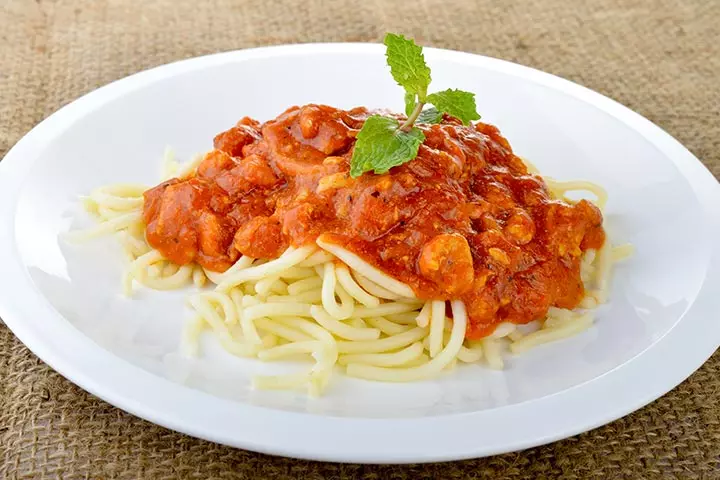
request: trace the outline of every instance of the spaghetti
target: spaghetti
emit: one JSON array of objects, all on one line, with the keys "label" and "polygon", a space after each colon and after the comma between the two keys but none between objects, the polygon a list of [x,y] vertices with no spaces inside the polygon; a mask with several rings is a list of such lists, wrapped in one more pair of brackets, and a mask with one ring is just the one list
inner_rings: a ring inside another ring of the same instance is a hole
[{"label": "spaghetti", "polygon": [[[582,256],[582,277],[587,293],[580,310],[550,308],[545,318],[522,328],[507,322],[497,326],[492,334],[480,340],[465,339],[468,318],[464,303],[458,300],[451,302],[452,319],[448,318],[444,300],[418,300],[411,288],[374,267],[354,253],[319,236],[315,244],[297,248],[289,247],[278,259],[270,260],[242,256],[224,273],[213,272],[196,264],[176,265],[147,243],[142,216],[144,185],[118,184],[96,189],[82,201],[86,209],[98,218],[97,226],[68,234],[72,240],[82,241],[108,234],[117,235],[128,262],[123,278],[124,294],[131,296],[134,284],[158,290],[178,289],[191,284],[202,288],[208,281],[216,286],[214,290],[195,293],[188,298],[192,313],[183,330],[183,350],[190,355],[199,354],[198,339],[202,331],[210,330],[225,350],[234,355],[271,361],[308,356],[315,362],[307,371],[286,375],[256,377],[253,386],[265,389],[307,388],[310,395],[320,395],[326,387],[334,369],[341,366],[349,376],[370,380],[401,382],[429,379],[458,363],[484,363],[491,368],[503,369],[505,350],[517,355],[537,345],[578,334],[593,325],[595,307],[606,300],[611,264],[631,254],[630,246],[611,247],[606,243],[599,251],[589,250]],[[569,191],[590,191],[603,206],[608,198],[603,189],[588,182],[553,182],[548,182],[554,198],[564,198]],[[174,162],[171,152],[166,151],[165,175],[178,175],[182,178],[193,174],[202,157],[183,167]]]}]

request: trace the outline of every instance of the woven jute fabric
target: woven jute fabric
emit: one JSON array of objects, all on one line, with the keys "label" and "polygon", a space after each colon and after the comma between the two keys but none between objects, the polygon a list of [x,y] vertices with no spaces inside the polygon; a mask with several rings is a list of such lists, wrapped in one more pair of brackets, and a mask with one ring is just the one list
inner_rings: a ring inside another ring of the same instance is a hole
[{"label": "woven jute fabric", "polygon": [[[239,1],[161,0],[35,1],[0,1],[0,157],[34,125],[63,105],[108,82],[149,67],[202,54],[272,44],[329,41],[379,42],[386,31],[407,33],[423,44],[479,53],[521,63],[565,77],[614,98],[660,125],[694,152],[716,176],[720,176],[720,0],[608,0],[604,1],[534,0],[424,0],[402,1],[364,0]],[[284,459],[238,450],[194,439],[145,422],[98,400],[62,378],[33,355],[0,322],[0,478],[156,478],[397,479],[454,478],[528,479],[643,478],[720,478],[720,354],[714,356],[701,369],[673,391],[632,415],[590,432],[546,446],[490,458],[441,464],[400,466],[341,465]]]}]

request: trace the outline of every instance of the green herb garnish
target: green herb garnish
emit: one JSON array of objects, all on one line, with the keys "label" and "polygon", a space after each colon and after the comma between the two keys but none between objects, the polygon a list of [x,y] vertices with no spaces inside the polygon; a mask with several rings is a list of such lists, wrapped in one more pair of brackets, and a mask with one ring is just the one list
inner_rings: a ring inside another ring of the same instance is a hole
[{"label": "green herb garnish", "polygon": [[[387,63],[396,82],[405,89],[405,112],[408,118],[402,124],[396,119],[374,114],[368,118],[357,136],[351,162],[350,176],[357,177],[371,170],[378,174],[384,174],[392,167],[401,165],[415,158],[421,145],[425,139],[423,132],[413,124],[417,123],[439,123],[444,113],[458,118],[464,125],[481,117],[476,111],[475,94],[461,90],[451,89],[429,94],[427,92],[431,79],[431,73],[422,53],[422,48],[403,36],[389,33],[385,37]],[[425,104],[430,104],[434,106],[424,110]]]}]

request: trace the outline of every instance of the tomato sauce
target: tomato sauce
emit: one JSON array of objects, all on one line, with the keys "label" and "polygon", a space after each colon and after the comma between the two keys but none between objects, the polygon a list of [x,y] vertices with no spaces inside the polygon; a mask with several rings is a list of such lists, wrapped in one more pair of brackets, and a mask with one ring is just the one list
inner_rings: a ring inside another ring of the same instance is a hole
[{"label": "tomato sauce", "polygon": [[543,317],[550,306],[573,309],[585,295],[580,277],[580,258],[585,249],[601,247],[605,238],[600,211],[585,199],[573,204],[553,199],[541,177],[530,173],[495,126],[480,123],[467,127],[448,115],[438,125],[419,125],[426,137],[417,158],[382,175],[367,173],[358,178],[349,177],[349,166],[356,135],[371,112],[363,107],[345,111],[319,104],[290,108],[275,119],[262,124],[247,117],[214,138],[214,145],[192,177],[167,181],[145,192],[144,216],[147,241],[169,259],[181,265],[194,261],[213,271],[225,271],[242,255],[270,259],[278,257],[286,248],[311,243],[321,234],[328,234],[332,241],[354,252],[379,269],[411,286],[420,299],[463,299],[469,314],[468,338],[480,338],[492,332],[499,322],[525,323]]}]

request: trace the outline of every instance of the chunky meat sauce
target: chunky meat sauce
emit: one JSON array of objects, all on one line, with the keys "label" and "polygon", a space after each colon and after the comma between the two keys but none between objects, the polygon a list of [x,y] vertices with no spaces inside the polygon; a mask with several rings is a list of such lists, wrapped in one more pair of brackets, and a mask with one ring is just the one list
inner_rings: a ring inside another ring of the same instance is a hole
[{"label": "chunky meat sauce", "polygon": [[355,136],[371,112],[362,107],[346,111],[320,105],[292,107],[275,119],[262,124],[247,117],[214,139],[214,150],[207,154],[193,177],[167,181],[145,192],[144,216],[148,242],[170,260],[182,265],[194,261],[211,270],[224,271],[243,254],[256,258],[276,258],[288,247],[312,243],[321,234],[329,234],[331,241],[353,251],[378,268],[412,287],[420,299],[464,299],[469,315],[468,338],[487,336],[502,321],[525,323],[543,317],[550,306],[574,308],[584,295],[579,269],[581,253],[587,249],[601,247],[605,238],[600,210],[585,200],[572,204],[552,199],[541,177],[530,173],[495,126],[480,123],[467,127],[448,115],[438,125],[419,125],[426,137],[417,158],[382,175],[365,174],[355,180],[348,174]]}]

